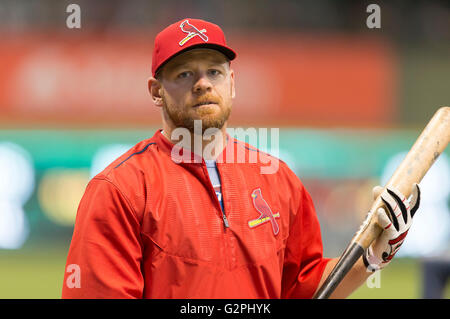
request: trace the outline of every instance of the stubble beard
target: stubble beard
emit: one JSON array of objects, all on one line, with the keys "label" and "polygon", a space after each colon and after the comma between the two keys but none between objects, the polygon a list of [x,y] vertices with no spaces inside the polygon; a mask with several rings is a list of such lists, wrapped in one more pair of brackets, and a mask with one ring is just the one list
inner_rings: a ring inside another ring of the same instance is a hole
[{"label": "stubble beard", "polygon": [[220,113],[213,112],[209,109],[197,109],[195,112],[190,106],[182,109],[172,106],[167,103],[166,99],[163,97],[163,111],[166,118],[171,121],[175,128],[180,128],[180,127],[188,129],[192,133],[194,133],[194,121],[201,120],[202,135],[207,129],[211,128],[222,129],[231,114],[231,106],[224,107],[222,102],[218,102],[220,109]]}]

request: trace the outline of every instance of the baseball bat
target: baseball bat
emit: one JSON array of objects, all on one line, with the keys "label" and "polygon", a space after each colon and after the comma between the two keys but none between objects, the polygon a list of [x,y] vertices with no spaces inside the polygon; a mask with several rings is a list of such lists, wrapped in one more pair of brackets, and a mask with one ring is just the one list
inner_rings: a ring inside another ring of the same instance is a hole
[{"label": "baseball bat", "polygon": [[[450,139],[450,107],[446,107],[439,108],[424,129],[402,162],[384,187],[394,187],[404,194],[407,199],[410,196],[413,183],[419,183],[432,165],[439,156],[445,150]],[[380,196],[378,196],[373,203],[365,220],[358,231],[354,236],[337,263],[314,297],[316,299],[326,299],[331,295],[348,272],[371,244],[382,232],[382,228],[378,223],[376,212],[379,208],[384,206]]]}]

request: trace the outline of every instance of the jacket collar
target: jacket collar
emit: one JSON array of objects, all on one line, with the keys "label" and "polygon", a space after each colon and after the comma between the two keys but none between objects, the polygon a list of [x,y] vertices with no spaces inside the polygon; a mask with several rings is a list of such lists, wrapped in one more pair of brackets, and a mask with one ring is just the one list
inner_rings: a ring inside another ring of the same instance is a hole
[{"label": "jacket collar", "polygon": [[[162,129],[159,129],[154,135],[151,140],[158,145],[159,149],[171,157],[174,162],[181,163],[188,163],[197,164],[201,163],[205,164],[203,157],[193,152],[189,149],[183,148],[177,145],[172,143],[167,137],[162,134]],[[236,148],[238,141],[233,138],[227,133],[227,142],[224,148],[217,158],[215,162],[223,163],[228,162],[233,162],[236,152],[229,152],[231,148]]]}]

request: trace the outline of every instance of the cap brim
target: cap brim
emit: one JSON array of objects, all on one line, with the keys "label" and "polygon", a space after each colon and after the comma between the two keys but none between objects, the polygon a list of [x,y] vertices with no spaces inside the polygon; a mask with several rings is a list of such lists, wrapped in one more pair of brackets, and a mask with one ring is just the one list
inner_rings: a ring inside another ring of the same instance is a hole
[{"label": "cap brim", "polygon": [[230,61],[234,60],[236,57],[236,53],[230,48],[222,45],[211,43],[200,43],[198,44],[194,44],[176,53],[169,57],[155,70],[154,75],[156,75],[159,70],[173,58],[183,53],[193,49],[202,48],[207,48],[216,50],[220,52],[226,56]]}]

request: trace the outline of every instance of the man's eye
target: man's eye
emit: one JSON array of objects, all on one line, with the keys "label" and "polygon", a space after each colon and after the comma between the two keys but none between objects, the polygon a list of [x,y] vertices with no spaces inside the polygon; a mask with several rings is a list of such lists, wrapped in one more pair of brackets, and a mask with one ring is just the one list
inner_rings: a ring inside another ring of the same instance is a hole
[{"label": "man's eye", "polygon": [[218,76],[220,73],[220,71],[215,69],[211,69],[208,71],[211,76]]},{"label": "man's eye", "polygon": [[184,71],[186,72],[183,72],[177,75],[179,76],[176,77],[181,78],[186,78],[188,77],[193,73],[189,71]]}]

